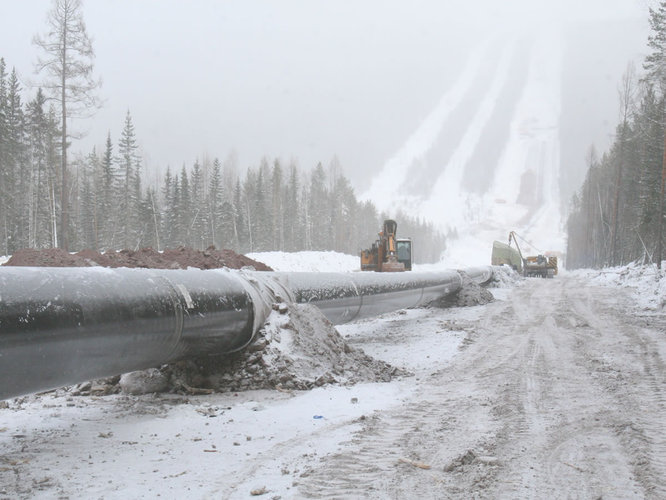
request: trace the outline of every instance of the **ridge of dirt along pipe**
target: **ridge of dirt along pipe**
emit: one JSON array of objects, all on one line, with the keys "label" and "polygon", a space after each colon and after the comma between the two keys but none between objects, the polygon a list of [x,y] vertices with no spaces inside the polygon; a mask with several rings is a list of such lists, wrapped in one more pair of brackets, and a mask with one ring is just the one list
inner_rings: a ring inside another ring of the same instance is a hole
[{"label": "ridge of dirt along pipe", "polygon": [[[284,273],[194,269],[180,270],[141,269],[0,267],[0,400],[8,398],[150,367],[193,356],[234,352],[249,344],[270,313],[273,303],[280,299],[289,302],[308,302],[317,306],[332,323],[338,324],[399,309],[420,306],[461,289],[462,279],[456,271],[425,273]],[[479,283],[492,269],[475,272],[473,279]]]}]

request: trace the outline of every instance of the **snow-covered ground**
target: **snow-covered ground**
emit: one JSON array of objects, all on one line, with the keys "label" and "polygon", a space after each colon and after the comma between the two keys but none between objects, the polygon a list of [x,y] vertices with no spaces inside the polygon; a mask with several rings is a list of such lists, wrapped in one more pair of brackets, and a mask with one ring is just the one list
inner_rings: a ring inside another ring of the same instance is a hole
[{"label": "snow-covered ground", "polygon": [[247,254],[248,257],[268,265],[276,271],[282,271],[286,272],[299,271],[340,272],[356,271],[360,270],[360,257],[331,251],[327,252],[305,251],[299,252],[259,252]]},{"label": "snow-covered ground", "polygon": [[[663,302],[666,279],[656,268],[630,268],[564,273],[553,280],[523,280],[513,287],[492,289],[497,301],[487,306],[399,311],[337,328],[350,345],[410,373],[386,383],[367,383],[348,386],[327,385],[308,391],[254,391],[196,396],[168,395],[75,396],[64,390],[12,399],[0,405],[0,498],[178,498],[301,498],[324,497],[349,498],[598,498],[659,497],[666,491],[664,401],[656,396],[666,377]],[[290,255],[254,256],[277,269],[302,270],[337,270],[353,260],[329,252],[293,259]],[[651,316],[639,316],[647,304]]]},{"label": "snow-covered ground", "polygon": [[643,266],[632,264],[631,265],[599,270],[581,270],[569,272],[573,275],[587,279],[593,283],[611,287],[619,287],[628,289],[636,301],[639,307],[645,310],[662,311],[666,308],[666,271],[663,267],[660,271],[655,265]]},{"label": "snow-covered ground", "polygon": [[[367,354],[414,374],[389,383],[360,384],[348,387],[326,386],[303,392],[258,391],[190,397],[172,395],[84,397],[72,395],[66,390],[12,399],[0,407],[0,497],[49,498],[56,496],[109,498],[172,497],[186,495],[193,498],[245,498],[265,487],[272,497],[294,498],[300,477],[306,477],[318,458],[335,453],[352,434],[360,430],[365,417],[399,406],[416,387],[419,379],[431,370],[431,364],[442,365],[454,357],[465,336],[460,324],[479,319],[480,307],[451,311],[443,325],[440,311],[424,309],[401,311],[337,328],[350,345],[364,349]],[[250,255],[280,271],[357,271],[359,257],[330,252],[301,252],[294,254],[273,252]],[[438,339],[433,345],[433,331]]]}]

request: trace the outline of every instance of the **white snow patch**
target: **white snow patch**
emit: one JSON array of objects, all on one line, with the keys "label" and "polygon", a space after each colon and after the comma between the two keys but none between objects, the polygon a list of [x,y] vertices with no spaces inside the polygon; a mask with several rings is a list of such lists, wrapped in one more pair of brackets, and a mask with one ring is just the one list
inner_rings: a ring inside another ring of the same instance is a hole
[{"label": "white snow patch", "polygon": [[[399,368],[419,374],[432,369],[433,365],[442,366],[456,354],[464,337],[464,332],[450,329],[449,322],[466,315],[480,315],[478,308],[457,308],[448,311],[446,324],[442,319],[441,309],[411,309],[386,314],[378,318],[337,326],[336,328],[351,345],[362,348],[365,353],[374,358],[381,360]],[[409,335],[409,351],[397,347],[399,337]]]},{"label": "white snow patch", "polygon": [[638,307],[644,310],[663,311],[666,307],[666,269],[659,270],[655,265],[644,265],[630,264],[630,265],[598,270],[587,269],[583,270],[569,271],[571,275],[582,277],[600,285],[630,289]]},{"label": "white snow patch", "polygon": [[304,272],[308,271],[319,272],[343,272],[356,271],[360,270],[360,256],[356,256],[330,251],[326,252],[318,251],[302,251],[298,252],[258,252],[246,254],[248,257],[268,265],[276,271],[285,272]]}]

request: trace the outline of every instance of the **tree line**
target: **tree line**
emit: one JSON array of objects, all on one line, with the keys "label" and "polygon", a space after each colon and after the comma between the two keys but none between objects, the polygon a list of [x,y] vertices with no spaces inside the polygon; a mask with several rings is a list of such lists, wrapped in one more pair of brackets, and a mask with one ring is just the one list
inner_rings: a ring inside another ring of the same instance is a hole
[{"label": "tree line", "polygon": [[[160,186],[143,187],[142,164],[132,117],[128,111],[117,143],[108,134],[103,150],[72,158],[62,176],[62,144],[58,112],[47,100],[41,88],[26,104],[16,71],[7,72],[4,60],[0,58],[0,251],[8,255],[21,248],[48,248],[61,246],[65,230],[70,250],[92,249],[101,251],[128,248],[152,247],[158,249],[186,246],[203,250],[211,245],[243,253],[265,251],[333,250],[353,254],[370,245],[388,214],[380,214],[371,202],[358,200],[338,161],[334,158],[326,169],[321,163],[307,173],[293,163],[283,165],[279,159],[263,159],[240,176],[236,158],[232,154],[224,160],[198,160],[177,170],[167,169]],[[399,235],[413,237],[416,262],[438,261],[445,244],[444,237],[429,223],[398,212]],[[62,225],[62,200],[67,200],[68,224]],[[69,190],[66,197],[62,196],[62,188]]]},{"label": "tree line", "polygon": [[643,62],[644,74],[638,78],[633,66],[629,66],[619,87],[620,117],[612,147],[599,157],[592,147],[587,157],[588,171],[581,189],[574,195],[567,223],[568,242],[567,247],[567,268],[616,266],[632,262],[655,263],[660,267],[663,258],[664,222],[664,182],[666,178],[666,156],[664,148],[666,141],[666,1],[662,1],[657,9],[650,9],[650,24],[652,32],[648,38],[648,45],[651,50]]}]

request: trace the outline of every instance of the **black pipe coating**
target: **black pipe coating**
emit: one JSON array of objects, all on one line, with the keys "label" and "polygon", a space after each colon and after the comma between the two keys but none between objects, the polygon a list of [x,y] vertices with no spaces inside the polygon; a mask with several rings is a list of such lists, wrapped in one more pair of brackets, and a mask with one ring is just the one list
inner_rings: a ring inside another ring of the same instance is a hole
[{"label": "black pipe coating", "polygon": [[[338,324],[399,309],[420,306],[458,290],[461,285],[460,275],[454,271],[427,273],[278,273],[199,269],[177,270],[139,269],[0,267],[0,400],[84,381],[152,367],[168,362],[197,355],[230,353],[246,346],[267,318],[275,300],[314,303],[332,323]],[[489,267],[472,271],[474,281],[485,281],[493,274]]]}]

